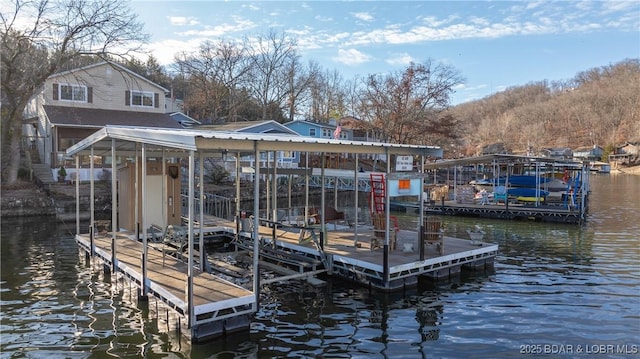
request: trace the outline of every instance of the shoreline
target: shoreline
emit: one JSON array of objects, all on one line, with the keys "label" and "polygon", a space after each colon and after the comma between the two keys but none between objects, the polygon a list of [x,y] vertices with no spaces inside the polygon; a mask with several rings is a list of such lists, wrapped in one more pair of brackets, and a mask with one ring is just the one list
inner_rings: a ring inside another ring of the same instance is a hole
[{"label": "shoreline", "polygon": [[[0,217],[4,219],[8,218],[23,217],[46,216],[54,216],[60,221],[67,221],[71,218],[75,219],[75,211],[72,213],[66,213],[64,206],[58,206],[53,193],[48,193],[31,182],[20,182],[13,186],[2,186],[0,189]],[[610,175],[633,175],[640,176],[640,164],[639,166],[627,167],[620,169],[612,169]]]},{"label": "shoreline", "polygon": [[625,174],[636,175],[640,175],[640,165],[636,166],[628,167],[621,168],[611,170],[611,174]]}]

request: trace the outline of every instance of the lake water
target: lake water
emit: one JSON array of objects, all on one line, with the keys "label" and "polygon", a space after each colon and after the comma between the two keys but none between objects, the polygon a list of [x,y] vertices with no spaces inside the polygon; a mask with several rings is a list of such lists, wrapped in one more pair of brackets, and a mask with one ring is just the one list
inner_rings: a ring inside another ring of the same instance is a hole
[{"label": "lake water", "polygon": [[[1,277],[0,358],[91,358],[116,357],[229,358],[278,357],[301,358],[510,358],[524,355],[530,357],[640,357],[640,176],[616,175],[594,175],[588,221],[584,226],[517,221],[444,217],[448,234],[466,238],[466,230],[479,224],[486,232],[485,240],[501,245],[494,271],[468,276],[446,283],[425,283],[405,293],[378,294],[339,280],[329,280],[327,287],[316,288],[297,282],[270,286],[264,290],[261,310],[255,315],[250,332],[233,335],[203,344],[191,345],[173,331],[167,331],[162,316],[166,313],[150,300],[148,307],[139,307],[130,299],[136,295],[125,285],[114,288],[99,268],[87,266],[71,236],[74,226],[41,219],[3,219],[1,238]],[[412,223],[413,217],[403,217],[404,223]]]}]

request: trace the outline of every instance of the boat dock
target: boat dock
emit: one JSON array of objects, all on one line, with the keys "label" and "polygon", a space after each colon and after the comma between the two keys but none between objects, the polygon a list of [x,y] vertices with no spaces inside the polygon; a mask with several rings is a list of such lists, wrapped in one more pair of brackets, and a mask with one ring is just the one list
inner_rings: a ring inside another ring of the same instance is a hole
[{"label": "boat dock", "polygon": [[[579,207],[570,207],[557,203],[552,203],[535,206],[531,204],[521,203],[489,203],[485,204],[475,203],[459,203],[453,200],[448,200],[438,203],[425,203],[423,209],[427,215],[461,216],[512,220],[531,220],[545,222],[568,223],[572,224],[581,223],[582,219],[582,213]],[[401,211],[407,211],[407,213],[417,213],[420,209],[418,203],[402,202],[394,202],[394,209]]]},{"label": "boat dock", "polygon": [[[79,184],[76,180],[76,238],[79,245],[90,257],[101,259],[112,272],[122,273],[140,288],[140,299],[151,294],[167,304],[186,320],[192,342],[199,342],[215,336],[249,327],[250,318],[258,309],[263,269],[275,270],[279,275],[273,282],[298,278],[321,284],[310,278],[324,272],[384,291],[393,291],[415,284],[420,276],[427,275],[437,278],[447,278],[467,267],[482,269],[492,265],[498,250],[497,245],[447,237],[439,230],[435,241],[432,232],[395,230],[393,226],[381,224],[382,215],[389,224],[390,198],[401,195],[422,198],[427,158],[442,158],[442,148],[431,146],[378,143],[298,136],[283,136],[277,133],[241,133],[192,129],[157,129],[123,126],[106,126],[66,150],[67,155],[74,158],[77,172],[82,161],[89,159],[91,234],[83,234],[80,227]],[[370,208],[374,225],[358,223],[358,218],[343,230],[328,231],[326,222],[335,219],[328,216],[325,189],[331,173],[327,171],[326,160],[329,154],[351,155],[354,159],[353,188],[355,207],[361,183],[358,162],[360,155],[387,159],[384,173],[370,173],[372,201]],[[312,171],[307,164],[299,174],[305,182],[305,214],[302,228],[253,218],[248,229],[243,222],[246,213],[276,218],[280,175],[293,176],[275,162],[260,159],[276,158],[279,151],[301,152],[308,159],[312,154],[320,160],[319,180],[322,185],[319,203],[309,203],[308,185]],[[240,198],[242,175],[245,168],[250,169],[253,187],[253,208],[247,211],[237,199],[234,213],[220,220],[205,220],[205,194],[195,188],[205,183],[205,158],[222,159],[228,156],[235,157],[236,198]],[[207,273],[206,262],[197,251],[205,248],[205,238],[220,239],[227,234],[251,259],[252,291]],[[111,217],[102,230],[96,231],[94,160],[100,157],[111,166]],[[154,228],[163,229],[162,240],[177,241],[186,262],[171,258],[148,243],[157,241]],[[308,209],[319,208],[319,221],[312,225],[307,220]],[[437,245],[418,246],[423,240]],[[391,166],[392,157],[396,160],[395,171]],[[421,210],[419,217],[422,224],[424,215]],[[266,205],[261,199],[266,192]]]},{"label": "boat dock", "polygon": [[[118,233],[114,241],[109,232],[109,237],[100,234],[93,237],[89,234],[76,236],[77,243],[88,257],[94,256],[103,262],[106,269],[123,274],[138,287],[140,300],[144,300],[147,293],[153,295],[182,316],[189,317],[188,294],[185,290],[187,281],[187,264],[161,251],[155,250],[147,250],[147,260],[143,261],[143,244],[131,236],[124,233]],[[193,323],[183,323],[191,327],[192,338],[195,343],[228,333],[248,329],[256,301],[253,292],[211,274],[195,269],[192,277],[193,285]],[[115,244],[115,256],[113,249]]]},{"label": "boat dock", "polygon": [[[373,227],[366,225],[359,226],[357,237],[354,229],[348,227],[324,232],[327,238],[323,238],[320,246],[321,234],[319,226],[301,227],[278,224],[274,227],[273,222],[259,220],[263,225],[258,228],[261,260],[293,268],[298,273],[289,275],[288,279],[303,278],[326,272],[331,275],[382,291],[395,291],[416,285],[421,276],[442,280],[457,276],[463,268],[475,271],[491,270],[498,251],[498,245],[445,236],[442,237],[444,250],[441,255],[435,245],[425,244],[424,259],[420,259],[418,232],[409,230],[398,230],[395,249],[389,251],[387,271],[385,271],[383,248],[371,249],[371,241],[374,236]],[[253,245],[252,231],[240,231],[235,244],[242,249],[251,250]],[[235,235],[235,222],[208,217],[204,225],[226,227],[230,236]]]},{"label": "boat dock", "polygon": [[[321,251],[309,241],[302,243],[297,239],[296,233],[281,232],[274,244],[269,242],[276,249],[283,252],[308,257],[328,264],[328,273],[346,280],[352,281],[364,286],[382,291],[396,291],[417,285],[419,278],[423,276],[441,280],[449,279],[458,275],[463,268],[475,271],[484,271],[492,268],[498,251],[498,245],[489,243],[474,244],[469,240],[444,236],[444,254],[439,254],[435,245],[425,245],[425,260],[420,260],[417,245],[418,232],[401,229],[398,233],[398,247],[394,250],[390,250],[388,258],[388,268],[386,272],[382,248],[370,250],[370,234],[360,235],[358,245],[354,246],[352,232],[333,231],[328,233],[328,239]],[[404,250],[404,243],[410,244],[411,250]]]},{"label": "boat dock", "polygon": [[431,183],[425,186],[424,206],[417,202],[407,202],[397,201],[393,203],[394,209],[415,212],[422,210],[425,214],[442,215],[453,215],[514,220],[522,219],[549,222],[580,224],[585,221],[588,213],[589,187],[589,170],[588,163],[542,157],[497,154],[477,157],[440,161],[426,165],[425,170],[430,174],[425,178],[432,178]]},{"label": "boat dock", "polygon": [[[396,291],[417,285],[419,278],[424,276],[437,280],[446,280],[459,275],[462,270],[483,271],[492,269],[498,250],[498,245],[445,236],[442,238],[444,246],[442,255],[435,245],[425,245],[422,261],[418,248],[418,232],[400,229],[397,233],[396,248],[389,251],[388,262],[385,267],[382,247],[371,250],[372,228],[363,224],[357,238],[353,228],[328,231],[322,245],[318,241],[321,236],[318,227],[274,226],[272,221],[259,220],[259,241],[260,271],[271,271],[280,275],[261,281],[260,285],[289,280],[305,280],[316,287],[325,283],[315,276],[324,273],[382,291]],[[149,242],[144,262],[144,243],[128,232],[117,233],[114,239],[110,232],[90,234],[75,235],[78,245],[88,258],[96,258],[103,262],[105,270],[121,273],[137,287],[139,300],[145,300],[146,295],[152,295],[186,319],[184,324],[190,329],[192,341],[199,342],[248,328],[257,303],[254,292],[212,274],[198,270],[199,264],[194,266],[192,276],[193,323],[189,323],[188,285],[188,264],[167,252],[157,249],[159,242]],[[207,216],[201,231],[199,223],[194,224],[194,233],[216,233],[217,237],[224,236],[240,250],[253,251],[253,232],[236,230],[240,227],[233,221]]]}]

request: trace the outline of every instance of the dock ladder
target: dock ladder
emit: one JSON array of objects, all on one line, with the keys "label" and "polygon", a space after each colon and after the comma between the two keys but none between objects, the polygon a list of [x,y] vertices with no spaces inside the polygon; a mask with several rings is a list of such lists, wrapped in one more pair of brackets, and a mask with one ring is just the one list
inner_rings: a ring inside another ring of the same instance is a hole
[{"label": "dock ladder", "polygon": [[371,173],[370,178],[371,187],[370,208],[372,213],[385,213],[385,198],[386,194],[385,179],[383,174]]}]

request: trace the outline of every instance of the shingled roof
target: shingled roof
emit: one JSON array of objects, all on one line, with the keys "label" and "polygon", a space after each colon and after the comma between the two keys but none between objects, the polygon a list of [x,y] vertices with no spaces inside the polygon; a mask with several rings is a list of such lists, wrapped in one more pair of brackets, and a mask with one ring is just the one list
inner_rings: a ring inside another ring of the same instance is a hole
[{"label": "shingled roof", "polygon": [[109,125],[136,126],[147,127],[170,128],[181,128],[180,124],[171,118],[168,114],[161,113],[126,111],[98,109],[78,108],[74,107],[45,105],[43,106],[49,120],[54,126],[76,127],[100,128]]}]

